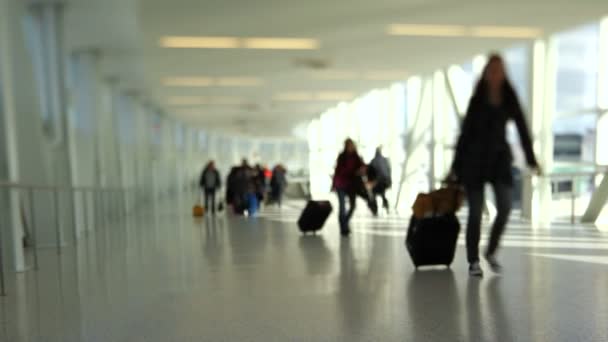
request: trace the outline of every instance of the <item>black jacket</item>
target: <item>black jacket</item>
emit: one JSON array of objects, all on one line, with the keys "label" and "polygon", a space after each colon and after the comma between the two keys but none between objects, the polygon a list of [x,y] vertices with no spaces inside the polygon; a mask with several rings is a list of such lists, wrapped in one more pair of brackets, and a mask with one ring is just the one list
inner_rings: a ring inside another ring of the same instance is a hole
[{"label": "black jacket", "polygon": [[[219,173],[216,169],[212,170],[208,168],[205,168],[200,177],[199,184],[201,188],[208,190],[216,190],[220,188],[221,186],[221,178]],[[210,188],[207,187],[206,182],[207,173],[212,172],[215,178],[215,186]]]},{"label": "black jacket", "polygon": [[528,128],[521,108],[515,96],[506,99],[502,105],[498,106],[490,104],[484,96],[476,96],[471,99],[467,113],[463,123],[461,133],[457,143],[456,152],[452,169],[459,181],[468,186],[480,186],[487,182],[496,182],[508,184],[513,184],[513,179],[511,171],[513,159],[510,147],[506,138],[506,126],[509,120],[513,120],[517,128],[528,165],[533,167],[537,165]]}]

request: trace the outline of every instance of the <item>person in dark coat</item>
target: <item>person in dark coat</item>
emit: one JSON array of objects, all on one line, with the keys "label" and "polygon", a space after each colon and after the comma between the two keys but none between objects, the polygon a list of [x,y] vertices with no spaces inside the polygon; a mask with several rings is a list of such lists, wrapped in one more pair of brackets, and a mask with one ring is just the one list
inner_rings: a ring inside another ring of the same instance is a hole
[{"label": "person in dark coat", "polygon": [[374,184],[372,191],[373,196],[381,196],[383,203],[383,207],[388,213],[389,209],[389,203],[386,197],[386,192],[392,185],[392,175],[390,163],[386,157],[382,155],[382,151],[381,147],[377,147],[374,159],[370,163],[368,167],[368,177]]},{"label": "person in dark coat", "polygon": [[255,194],[254,177],[255,175],[252,168],[249,165],[246,159],[243,159],[242,164],[239,166],[233,168],[229,177],[230,187],[231,204],[235,213],[238,214],[243,214],[245,210],[249,207],[250,196]]},{"label": "person in dark coat", "polygon": [[[357,186],[357,177],[360,177],[365,171],[365,165],[362,159],[358,154],[355,143],[352,139],[347,139],[344,144],[344,151],[338,157],[333,179],[333,189],[337,192],[339,203],[339,223],[342,236],[348,236],[350,232],[349,222],[354,212],[356,206]],[[349,200],[349,208],[347,212],[346,208],[346,200],[347,196]]]},{"label": "person in dark coat", "polygon": [[280,208],[282,204],[282,197],[285,189],[287,185],[286,170],[283,165],[279,164],[273,169],[270,183],[271,189],[271,196],[273,200],[278,206]]},{"label": "person in dark coat", "polygon": [[202,173],[199,182],[199,184],[204,193],[205,199],[205,207],[207,210],[211,209],[212,214],[216,214],[216,192],[221,186],[221,178],[219,172],[216,168],[214,161],[210,161],[205,168]]},{"label": "person in dark coat", "polygon": [[502,57],[492,54],[487,64],[471,98],[458,141],[451,175],[465,187],[469,209],[466,237],[467,253],[470,276],[482,276],[483,272],[479,263],[479,250],[480,230],[484,200],[484,187],[487,182],[492,185],[495,195],[497,207],[497,215],[492,227],[489,244],[485,253],[485,257],[493,271],[500,272],[502,268],[497,261],[495,255],[510,214],[511,207],[513,180],[511,169],[513,160],[510,147],[506,138],[506,124],[512,120],[516,125],[528,165],[540,173],[539,167],[533,152],[532,142],[524,116],[514,89],[507,78]]}]

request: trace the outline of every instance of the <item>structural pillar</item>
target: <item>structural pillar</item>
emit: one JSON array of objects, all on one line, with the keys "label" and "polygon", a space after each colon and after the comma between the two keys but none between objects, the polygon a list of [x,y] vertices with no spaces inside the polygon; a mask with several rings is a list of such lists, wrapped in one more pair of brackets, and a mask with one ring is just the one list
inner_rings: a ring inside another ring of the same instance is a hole
[{"label": "structural pillar", "polygon": [[[600,22],[598,70],[598,85],[597,100],[599,109],[596,127],[595,156],[595,164],[598,166],[608,166],[608,154],[604,149],[608,144],[608,16]],[[582,222],[589,223],[593,223],[597,221],[608,201],[608,172],[601,175],[597,175],[595,182],[596,188],[593,194],[588,207],[585,212],[582,218]]]},{"label": "structural pillar", "polygon": [[[20,72],[32,66],[25,64],[26,58],[25,38],[21,26],[21,21],[25,14],[24,5],[15,1],[7,0],[0,0],[0,112],[2,123],[1,127],[4,140],[0,144],[1,151],[0,156],[4,156],[7,169],[1,171],[10,182],[20,182],[20,167],[18,139],[17,118],[21,103],[23,104],[20,80],[24,75]],[[6,207],[8,214],[6,219],[2,219],[0,226],[0,238],[2,245],[0,249],[4,252],[1,258],[7,266],[17,271],[25,271],[25,263],[22,243],[23,229],[21,222],[19,209],[20,197],[17,191],[9,191],[7,196]],[[1,191],[0,195],[4,196],[5,192]]]},{"label": "structural pillar", "polygon": [[[70,155],[72,170],[72,185],[77,186],[92,186],[96,184],[96,177],[97,149],[100,142],[95,133],[99,130],[97,119],[100,115],[99,107],[100,101],[99,94],[97,66],[99,55],[95,50],[78,51],[72,56],[73,66],[71,70],[72,80],[73,116],[71,116],[69,133],[71,141],[75,142],[70,146]],[[84,231],[93,229],[93,215],[86,215],[85,213],[94,213],[92,202],[80,199],[85,195],[82,193],[74,193],[75,218],[78,235]],[[96,139],[87,139],[94,136]],[[88,222],[84,222],[88,216]]]},{"label": "structural pillar", "polygon": [[[528,115],[528,122],[532,137],[535,155],[540,166],[545,174],[549,174],[553,167],[553,136],[552,123],[555,110],[556,72],[556,64],[557,54],[555,40],[539,41],[534,43],[531,56],[532,108]],[[523,173],[528,175],[523,182],[522,211],[523,216],[531,220],[533,227],[547,227],[550,223],[552,218],[551,211],[552,202],[551,181],[550,177],[538,177],[526,172]]]}]

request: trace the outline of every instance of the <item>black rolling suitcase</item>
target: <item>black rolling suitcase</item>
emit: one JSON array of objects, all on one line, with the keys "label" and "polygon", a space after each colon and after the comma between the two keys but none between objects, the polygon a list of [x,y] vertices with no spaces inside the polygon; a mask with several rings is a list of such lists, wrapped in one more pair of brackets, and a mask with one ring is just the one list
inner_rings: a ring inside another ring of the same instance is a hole
[{"label": "black rolling suitcase", "polygon": [[406,238],[406,244],[407,248],[415,267],[435,265],[445,265],[449,268],[455,255],[457,241],[460,229],[460,224],[454,213],[448,213],[443,215],[427,217],[420,219],[413,216],[411,219]]},{"label": "black rolling suitcase", "polygon": [[332,211],[332,204],[328,201],[314,201],[310,200],[307,204],[300,217],[298,221],[298,225],[301,232],[305,234],[309,232],[315,232],[321,229]]}]

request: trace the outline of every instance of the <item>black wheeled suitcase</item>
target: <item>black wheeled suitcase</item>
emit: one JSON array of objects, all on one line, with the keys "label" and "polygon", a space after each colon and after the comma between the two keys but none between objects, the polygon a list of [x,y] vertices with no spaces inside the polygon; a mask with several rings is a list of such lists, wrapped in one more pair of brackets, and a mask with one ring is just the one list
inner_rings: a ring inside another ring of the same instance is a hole
[{"label": "black wheeled suitcase", "polygon": [[332,211],[332,204],[328,201],[314,201],[310,200],[307,204],[305,208],[301,214],[298,221],[298,225],[301,232],[305,234],[309,232],[313,232],[314,233],[322,228]]},{"label": "black wheeled suitcase", "polygon": [[408,230],[406,240],[407,249],[416,268],[421,266],[440,265],[450,266],[454,258],[458,236],[460,231],[460,224],[457,217],[452,213],[442,215],[427,217],[420,219],[412,216]]}]

